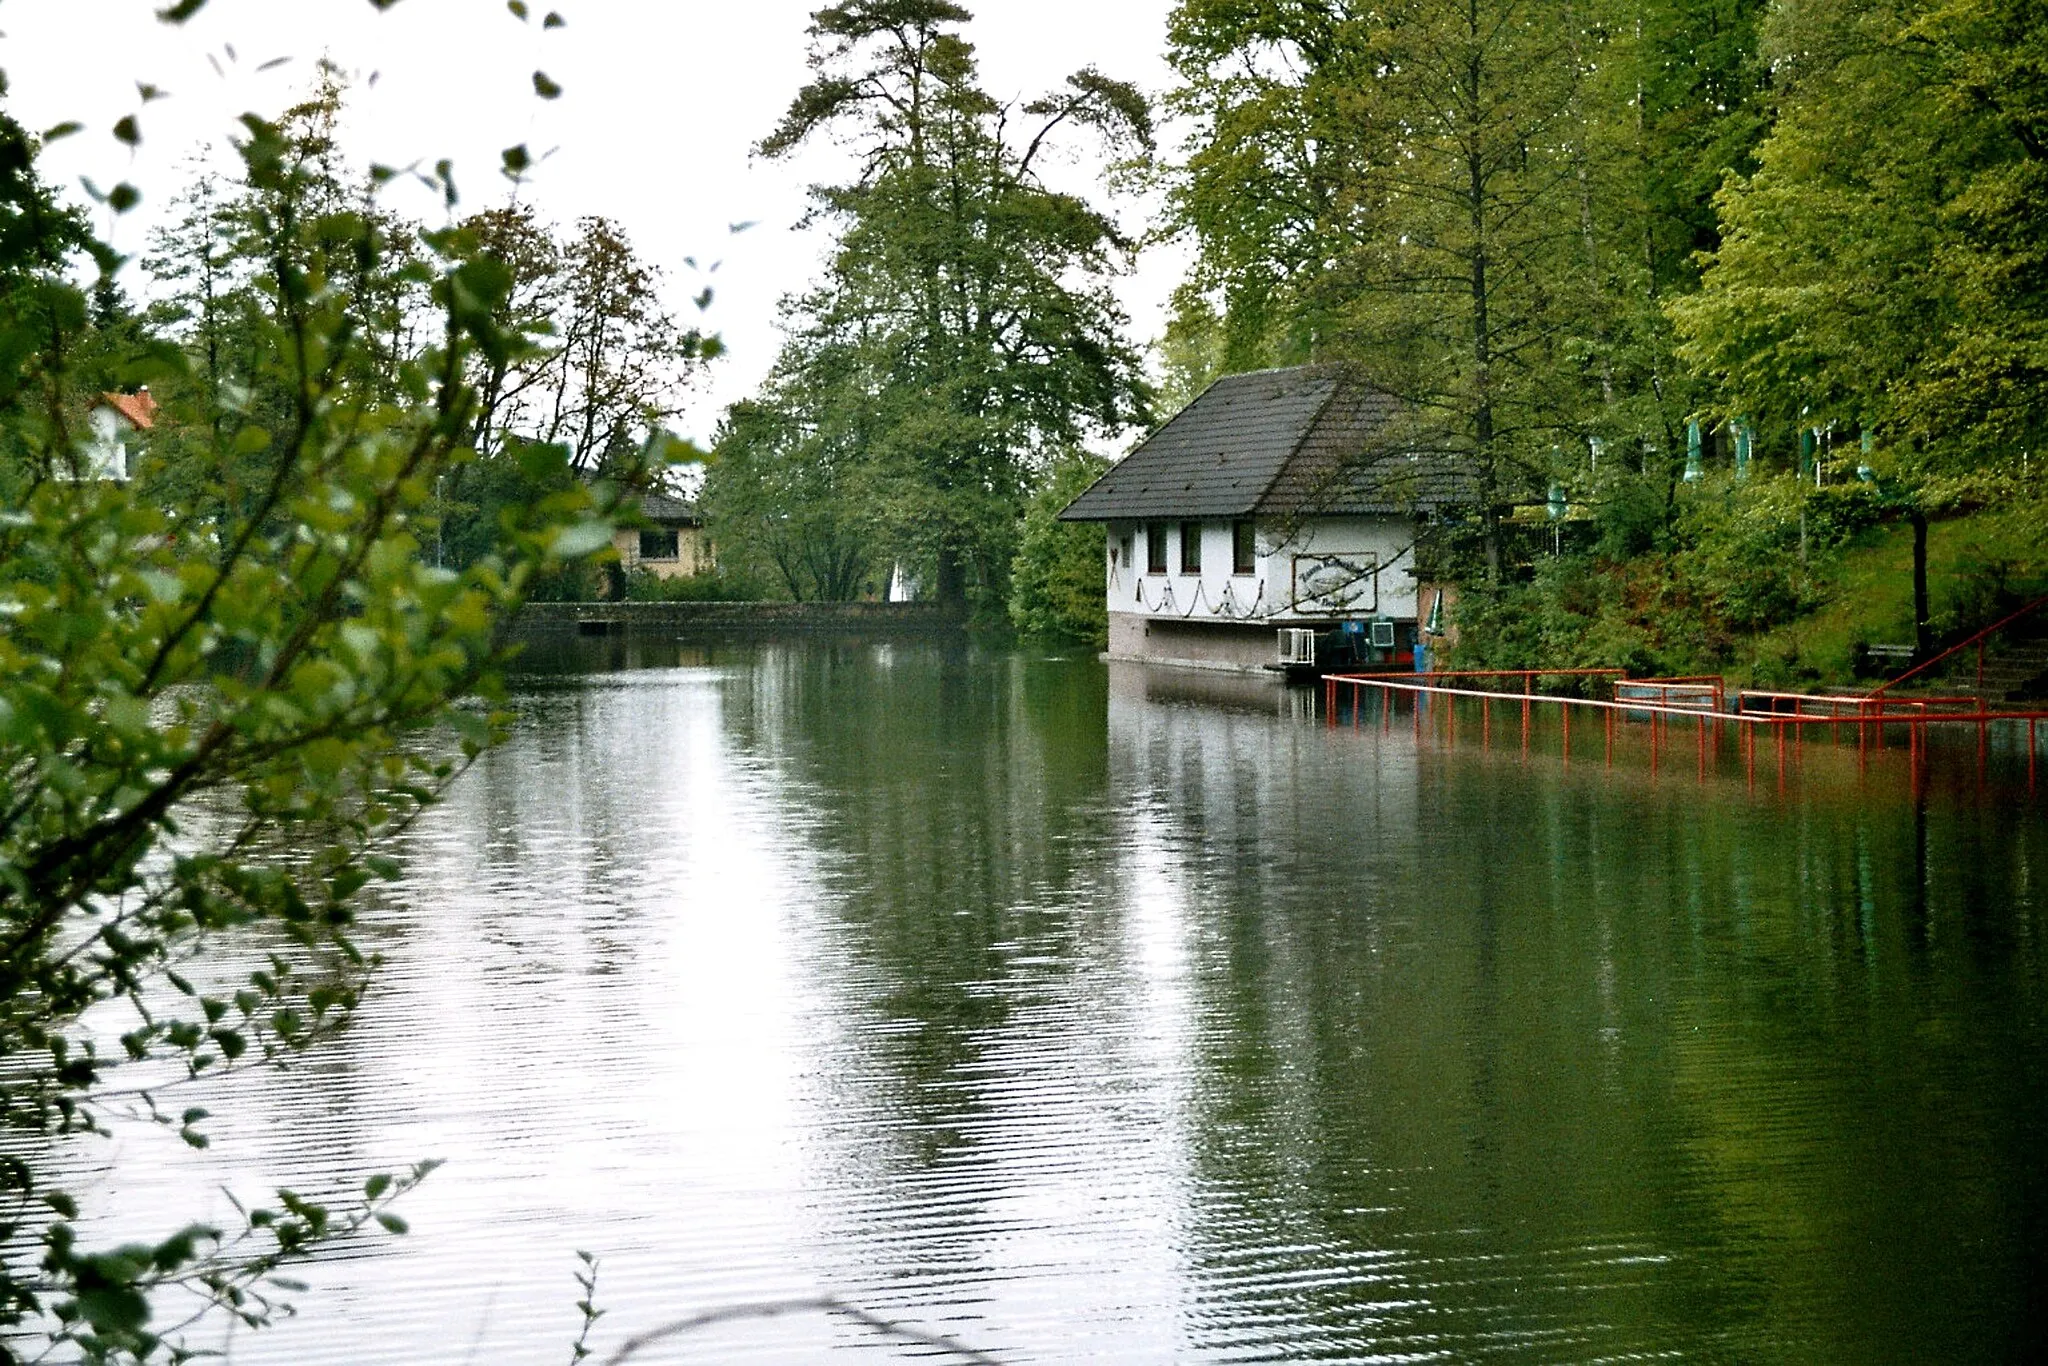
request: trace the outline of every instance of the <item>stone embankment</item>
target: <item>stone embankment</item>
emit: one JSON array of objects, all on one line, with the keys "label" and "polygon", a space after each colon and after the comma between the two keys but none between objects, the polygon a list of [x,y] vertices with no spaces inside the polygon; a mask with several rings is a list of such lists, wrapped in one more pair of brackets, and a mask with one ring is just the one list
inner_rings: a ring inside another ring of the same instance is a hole
[{"label": "stone embankment", "polygon": [[951,634],[965,629],[960,613],[935,603],[643,602],[527,603],[506,629],[509,640],[532,644],[559,642],[582,637],[622,636],[685,639],[736,639],[805,636],[911,637]]}]

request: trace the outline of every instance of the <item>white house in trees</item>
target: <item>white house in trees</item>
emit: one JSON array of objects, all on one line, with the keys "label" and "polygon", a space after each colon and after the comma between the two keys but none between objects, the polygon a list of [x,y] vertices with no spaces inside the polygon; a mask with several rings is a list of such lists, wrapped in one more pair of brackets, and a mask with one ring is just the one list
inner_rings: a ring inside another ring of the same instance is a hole
[{"label": "white house in trees", "polygon": [[1332,367],[1294,367],[1223,377],[1103,476],[1060,514],[1063,520],[1107,524],[1106,575],[1110,658],[1258,670],[1301,656],[1304,632],[1357,644],[1364,658],[1390,665],[1412,662],[1420,614],[1436,590],[1419,584],[1414,553],[1420,530],[1433,515],[1471,500],[1472,482],[1455,464],[1399,451],[1393,429],[1396,401]]},{"label": "white house in trees", "polygon": [[86,479],[126,481],[131,475],[131,444],[154,428],[158,406],[145,386],[135,394],[105,393],[91,411],[88,419],[89,435],[84,447],[81,476]]}]

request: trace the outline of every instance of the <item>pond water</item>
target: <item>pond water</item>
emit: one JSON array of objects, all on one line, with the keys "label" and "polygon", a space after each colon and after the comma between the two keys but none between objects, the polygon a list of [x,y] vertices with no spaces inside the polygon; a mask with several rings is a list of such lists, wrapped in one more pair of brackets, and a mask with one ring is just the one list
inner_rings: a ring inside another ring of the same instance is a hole
[{"label": "pond water", "polygon": [[[574,1251],[600,1256],[598,1348],[713,1305],[825,1293],[972,1344],[1002,1361],[2011,1361],[2043,1326],[2048,1240],[2048,810],[2002,736],[1980,770],[1974,737],[1913,780],[1905,754],[1816,743],[1751,775],[1732,746],[1652,772],[1632,729],[1610,768],[1539,729],[1528,752],[1498,713],[1493,729],[1323,724],[1314,692],[953,645],[817,645],[599,649],[598,670],[531,677],[517,691],[518,728],[409,839],[407,875],[371,917],[387,967],[356,1028],[293,1072],[247,1079],[219,1101],[207,1154],[153,1132],[127,1134],[93,1201],[155,1230],[229,1211],[216,1188],[330,1191],[424,1156],[448,1161],[402,1208],[414,1229],[316,1265],[296,1319],[267,1334],[202,1338],[242,1362],[566,1362],[577,1325]],[[634,1361],[792,1361],[894,1349],[855,1327],[797,1312],[673,1339]]]}]

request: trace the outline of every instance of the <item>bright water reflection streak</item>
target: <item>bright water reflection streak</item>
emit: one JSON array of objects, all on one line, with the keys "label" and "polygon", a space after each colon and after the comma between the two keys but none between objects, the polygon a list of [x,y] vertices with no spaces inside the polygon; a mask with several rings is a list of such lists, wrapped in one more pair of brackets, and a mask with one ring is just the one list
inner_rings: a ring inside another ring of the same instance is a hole
[{"label": "bright water reflection streak", "polygon": [[[528,679],[512,744],[487,758],[411,840],[407,878],[370,918],[389,965],[356,1030],[303,1067],[221,1096],[209,1154],[147,1132],[121,1138],[122,1184],[101,1189],[138,1233],[226,1210],[203,1183],[329,1191],[423,1155],[449,1161],[405,1206],[415,1233],[318,1266],[297,1321],[228,1343],[236,1362],[561,1361],[574,1332],[572,1250],[603,1256],[601,1345],[713,1303],[829,1291],[962,1337],[1013,1362],[1239,1360],[2010,1360],[2040,1319],[2044,1226],[2043,807],[2008,787],[1936,782],[1917,800],[1893,770],[1814,763],[1787,794],[1580,764],[1319,724],[1310,694],[961,647],[810,645],[635,651],[636,668]],[[860,1333],[807,1319],[748,1325],[651,1353],[650,1361],[810,1361],[834,1345],[877,1351]]]}]

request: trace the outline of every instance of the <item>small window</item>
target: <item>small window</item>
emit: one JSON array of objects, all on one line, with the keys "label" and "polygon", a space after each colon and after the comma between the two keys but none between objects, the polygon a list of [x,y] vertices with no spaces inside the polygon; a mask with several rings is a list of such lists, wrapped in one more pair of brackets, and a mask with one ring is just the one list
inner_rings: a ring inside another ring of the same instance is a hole
[{"label": "small window", "polygon": [[1256,544],[1253,521],[1246,519],[1232,522],[1233,575],[1248,576],[1256,573]]},{"label": "small window", "polygon": [[1192,575],[1201,573],[1201,545],[1202,523],[1194,521],[1185,521],[1180,524],[1180,572],[1185,575]]},{"label": "small window", "polygon": [[1163,575],[1168,572],[1168,528],[1166,523],[1149,523],[1146,528],[1147,552],[1147,574]]},{"label": "small window", "polygon": [[642,530],[639,535],[639,558],[648,561],[673,561],[679,558],[679,533],[673,529]]},{"label": "small window", "polygon": [[1135,539],[1133,533],[1126,531],[1119,537],[1120,555],[1119,564],[1135,569]]}]

